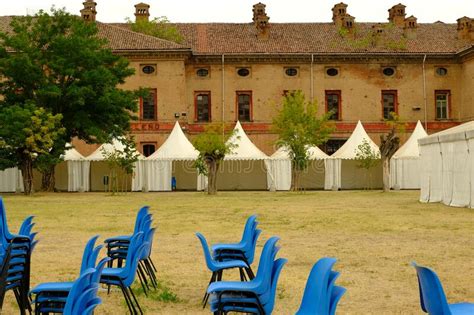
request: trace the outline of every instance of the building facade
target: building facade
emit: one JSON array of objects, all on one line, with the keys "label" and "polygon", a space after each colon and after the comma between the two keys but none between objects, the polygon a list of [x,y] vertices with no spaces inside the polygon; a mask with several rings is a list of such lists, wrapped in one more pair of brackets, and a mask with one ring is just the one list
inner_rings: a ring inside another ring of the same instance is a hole
[{"label": "building facade", "polygon": [[[457,24],[434,23],[418,24],[414,16],[406,17],[405,6],[398,4],[389,9],[387,23],[360,23],[348,13],[346,4],[340,3],[333,6],[333,23],[271,23],[264,4],[260,3],[253,6],[253,19],[247,23],[173,23],[185,40],[176,43],[133,32],[127,23],[96,23],[96,2],[87,0],[81,13],[84,19],[98,24],[101,36],[107,38],[113,51],[128,58],[136,73],[122,87],[126,89],[150,88],[150,97],[140,100],[139,120],[132,122],[131,128],[141,152],[148,156],[163,143],[177,118],[191,138],[210,122],[224,122],[232,124],[239,120],[254,143],[267,154],[273,153],[276,137],[271,130],[271,123],[284,94],[296,90],[303,90],[308,100],[318,101],[320,114],[332,110],[337,129],[324,149],[331,154],[346,140],[360,119],[374,141],[378,143],[380,134],[388,131],[384,119],[392,110],[408,123],[408,132],[412,131],[418,119],[423,122],[429,134],[474,119],[474,19],[466,17],[458,19]],[[149,19],[151,7],[143,2],[135,5],[135,19]],[[78,150],[87,155],[94,149],[78,143]]]}]

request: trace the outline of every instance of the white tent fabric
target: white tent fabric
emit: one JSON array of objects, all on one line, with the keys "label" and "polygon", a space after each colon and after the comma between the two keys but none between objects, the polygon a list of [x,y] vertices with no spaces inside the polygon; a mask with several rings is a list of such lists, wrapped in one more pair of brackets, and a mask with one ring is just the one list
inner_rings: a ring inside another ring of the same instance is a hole
[{"label": "white tent fabric", "polygon": [[[360,175],[367,172],[362,172],[362,170],[358,170],[355,163],[350,162],[346,162],[346,160],[355,160],[358,149],[358,146],[362,144],[365,139],[373,151],[380,156],[380,151],[378,147],[367,134],[360,120],[359,120],[353,132],[347,141],[329,158],[325,160],[326,175],[324,188],[327,190],[335,190],[343,188],[362,188],[358,182],[348,183],[346,179],[360,179]],[[369,170],[376,176],[375,180],[379,182],[378,174],[378,170]],[[343,175],[346,180],[344,180]]]},{"label": "white tent fabric", "polygon": [[[179,123],[176,122],[172,131],[166,140],[160,147],[160,148],[147,158],[143,163],[144,173],[146,177],[143,181],[144,185],[140,186],[135,190],[141,190],[143,186],[150,191],[172,191],[171,183],[173,162],[182,161],[193,161],[197,159],[199,155],[199,153],[187,138],[183,132]],[[202,191],[205,187],[205,180],[203,176],[197,175],[196,180],[197,189]]]},{"label": "white tent fabric", "polygon": [[404,145],[400,147],[390,160],[390,187],[394,189],[420,189],[420,171],[421,166],[420,161],[420,155],[418,139],[428,136],[420,121],[418,121],[413,132]]},{"label": "white tent fabric", "polygon": [[64,155],[64,160],[67,164],[68,176],[68,192],[83,191],[89,191],[89,181],[90,165],[90,161],[86,160],[78,151],[71,147],[71,148],[66,151]]},{"label": "white tent fabric", "polygon": [[17,190],[22,191],[23,189],[23,183],[22,179],[21,172],[18,168],[14,167],[15,168],[10,168],[3,170],[5,171],[0,171],[0,192],[16,192]]},{"label": "white tent fabric", "polygon": [[237,145],[237,147],[233,149],[232,153],[225,156],[224,160],[264,160],[268,159],[268,156],[256,147],[248,137],[241,125],[239,121],[237,121],[234,131],[233,135],[228,139],[227,143],[231,143]]},{"label": "white tent fabric", "polygon": [[425,202],[442,202],[447,205],[459,207],[473,206],[472,187],[474,184],[473,167],[474,153],[472,150],[471,138],[474,133],[474,121],[466,123],[429,136],[419,140],[422,166],[422,182],[420,196],[420,201]]},{"label": "white tent fabric", "polygon": [[[291,188],[292,172],[291,162],[289,154],[288,149],[284,147],[280,147],[266,162],[267,167],[268,187],[269,190],[288,190]],[[323,160],[330,157],[317,147],[310,147],[308,150],[309,160]],[[275,186],[270,186],[273,184]]]},{"label": "white tent fabric", "polygon": [[[106,155],[115,151],[124,151],[125,147],[118,139],[113,139],[111,143],[104,143],[99,147],[91,154],[84,160],[91,162],[105,162]],[[99,176],[103,176],[108,174],[108,168],[104,165],[94,165],[96,166],[89,165],[89,169],[90,179],[88,187],[84,187],[84,191],[95,190],[100,190],[101,182]],[[134,174],[131,181],[131,187],[142,186],[140,181],[142,176],[140,172],[143,171],[143,167],[139,167],[139,163],[138,161],[135,165],[135,169]],[[137,151],[136,151],[139,155],[139,161],[143,158],[143,156]],[[86,170],[84,168],[84,173]],[[137,180],[140,182],[135,182]],[[100,164],[102,163],[95,163]]]},{"label": "white tent fabric", "polygon": [[466,132],[466,139],[468,139],[468,143],[470,155],[470,161],[469,170],[471,183],[470,188],[470,208],[474,208],[474,130],[472,130]]}]

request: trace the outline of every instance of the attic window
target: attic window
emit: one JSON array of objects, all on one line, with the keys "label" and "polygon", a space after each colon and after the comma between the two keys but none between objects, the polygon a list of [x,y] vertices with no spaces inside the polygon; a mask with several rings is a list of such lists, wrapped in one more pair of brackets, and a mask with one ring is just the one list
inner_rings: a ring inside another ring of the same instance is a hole
[{"label": "attic window", "polygon": [[443,67],[439,67],[437,68],[436,69],[436,74],[439,76],[446,76],[448,72],[449,71],[445,68]]},{"label": "attic window", "polygon": [[151,65],[146,65],[142,66],[142,72],[145,74],[149,75],[154,73],[156,69],[155,70],[155,66]]},{"label": "attic window", "polygon": [[298,73],[298,69],[296,68],[290,67],[292,68],[285,68],[285,74],[288,76],[292,77],[297,75]]},{"label": "attic window", "polygon": [[382,71],[385,76],[393,76],[395,73],[395,69],[392,67],[384,67]]},{"label": "attic window", "polygon": [[197,76],[202,77],[207,77],[209,74],[209,70],[206,68],[201,68],[196,71]]},{"label": "attic window", "polygon": [[251,71],[247,68],[240,68],[237,70],[237,74],[242,77],[245,77],[249,76],[250,72]]},{"label": "attic window", "polygon": [[327,68],[326,70],[326,74],[329,76],[333,77],[338,75],[339,74],[339,70],[336,68],[330,67],[332,68]]}]

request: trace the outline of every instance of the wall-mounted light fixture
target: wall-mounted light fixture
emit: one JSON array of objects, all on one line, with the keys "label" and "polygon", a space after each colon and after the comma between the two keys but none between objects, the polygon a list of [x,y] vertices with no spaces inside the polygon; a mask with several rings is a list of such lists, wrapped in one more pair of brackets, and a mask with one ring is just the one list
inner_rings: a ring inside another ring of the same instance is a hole
[{"label": "wall-mounted light fixture", "polygon": [[419,106],[413,106],[412,109],[413,111],[417,111],[421,110],[421,107]]}]

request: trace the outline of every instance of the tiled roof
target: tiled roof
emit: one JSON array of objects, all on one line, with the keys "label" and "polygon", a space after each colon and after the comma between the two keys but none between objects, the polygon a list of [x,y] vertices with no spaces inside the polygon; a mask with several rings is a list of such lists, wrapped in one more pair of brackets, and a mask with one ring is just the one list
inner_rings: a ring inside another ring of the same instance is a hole
[{"label": "tiled roof", "polygon": [[175,24],[185,39],[183,44],[191,46],[194,54],[238,54],[261,53],[265,54],[298,53],[332,54],[345,53],[420,53],[447,54],[456,53],[473,45],[469,42],[457,39],[457,26],[453,24],[418,24],[415,39],[405,39],[402,28],[383,24],[382,42],[376,45],[372,45],[372,27],[379,23],[357,23],[355,37],[340,34],[333,23],[271,23],[268,39],[258,39],[256,29],[253,24],[207,23],[203,24],[195,23],[188,24]]},{"label": "tiled roof", "polygon": [[[99,37],[106,38],[108,41],[108,47],[114,51],[118,52],[121,51],[160,51],[189,50],[188,47],[169,41],[161,39],[151,36],[135,32],[125,28],[116,26],[109,24],[97,22]],[[10,23],[13,17],[11,16],[0,16],[0,30],[6,32],[11,31]]]}]

